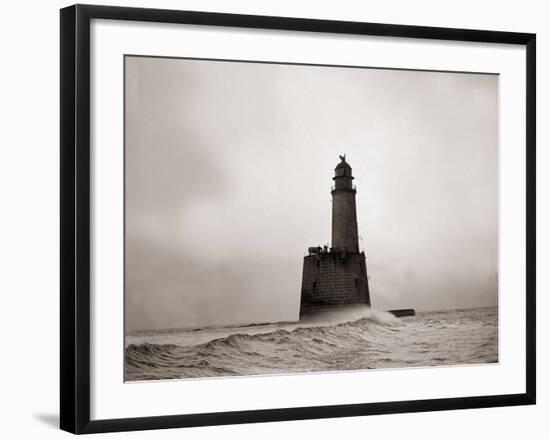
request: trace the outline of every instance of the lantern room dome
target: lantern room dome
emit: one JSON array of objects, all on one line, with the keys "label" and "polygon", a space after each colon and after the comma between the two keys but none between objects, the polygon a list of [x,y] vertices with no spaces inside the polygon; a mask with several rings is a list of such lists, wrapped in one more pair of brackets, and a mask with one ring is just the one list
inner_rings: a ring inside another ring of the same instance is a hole
[{"label": "lantern room dome", "polygon": [[345,153],[343,156],[339,156],[341,161],[336,165],[335,170],[335,177],[345,177],[343,176],[351,177],[352,175],[352,169],[350,165],[346,162],[346,158]]}]

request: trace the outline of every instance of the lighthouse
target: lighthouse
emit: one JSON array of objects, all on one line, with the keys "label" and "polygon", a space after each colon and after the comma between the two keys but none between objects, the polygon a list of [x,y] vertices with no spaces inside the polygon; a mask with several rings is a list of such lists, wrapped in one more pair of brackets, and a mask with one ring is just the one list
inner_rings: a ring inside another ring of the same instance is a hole
[{"label": "lighthouse", "polygon": [[332,201],[332,241],[331,246],[313,246],[308,248],[308,253],[304,258],[302,279],[300,313],[302,315],[343,305],[361,304],[367,306],[371,306],[365,253],[360,251],[358,243],[358,227],[356,207],[356,188],[353,182],[352,168],[343,155],[334,170],[333,185],[331,189]]}]

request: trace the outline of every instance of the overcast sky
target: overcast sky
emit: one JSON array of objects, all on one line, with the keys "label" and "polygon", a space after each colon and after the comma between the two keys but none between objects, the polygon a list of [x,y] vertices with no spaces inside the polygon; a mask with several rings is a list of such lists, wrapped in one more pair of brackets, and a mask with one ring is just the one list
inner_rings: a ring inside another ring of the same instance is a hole
[{"label": "overcast sky", "polygon": [[346,153],[357,184],[357,215],[362,248],[366,253],[373,308],[381,309],[413,307],[420,310],[496,305],[498,296],[498,76],[465,74],[127,57],[125,82],[126,104],[125,170],[126,174],[126,324],[128,330],[158,329],[217,324],[293,320],[298,318],[303,257],[309,246],[329,243],[331,235],[331,183],[338,155]]}]

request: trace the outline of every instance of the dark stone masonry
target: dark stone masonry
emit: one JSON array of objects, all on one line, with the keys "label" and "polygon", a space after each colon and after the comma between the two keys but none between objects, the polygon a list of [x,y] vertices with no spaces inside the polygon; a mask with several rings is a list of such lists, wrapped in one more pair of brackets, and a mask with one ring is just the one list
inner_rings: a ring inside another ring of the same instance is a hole
[{"label": "dark stone masonry", "polygon": [[334,185],[332,189],[332,247],[310,247],[304,259],[301,295],[300,315],[315,311],[323,307],[356,304],[371,305],[365,254],[359,251],[357,219],[355,199],[356,189],[353,183],[352,168],[346,161],[344,156],[340,156],[341,162],[335,167]]}]

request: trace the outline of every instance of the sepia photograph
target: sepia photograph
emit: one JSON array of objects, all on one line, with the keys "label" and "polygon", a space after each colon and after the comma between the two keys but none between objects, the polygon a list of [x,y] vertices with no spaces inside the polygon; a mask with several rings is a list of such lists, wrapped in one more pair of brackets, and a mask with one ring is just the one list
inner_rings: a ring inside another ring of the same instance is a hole
[{"label": "sepia photograph", "polygon": [[499,362],[499,136],[499,78],[498,74],[390,69],[377,67],[299,64],[125,55],[124,60],[124,376],[125,382],[203,378],[489,364]]}]

